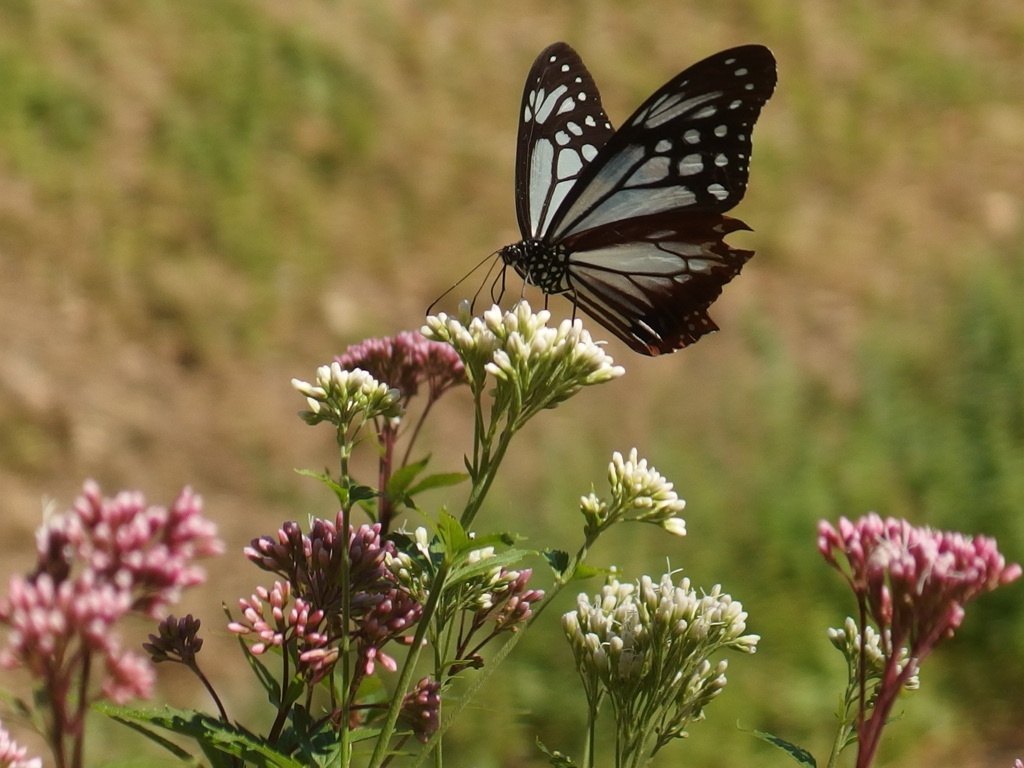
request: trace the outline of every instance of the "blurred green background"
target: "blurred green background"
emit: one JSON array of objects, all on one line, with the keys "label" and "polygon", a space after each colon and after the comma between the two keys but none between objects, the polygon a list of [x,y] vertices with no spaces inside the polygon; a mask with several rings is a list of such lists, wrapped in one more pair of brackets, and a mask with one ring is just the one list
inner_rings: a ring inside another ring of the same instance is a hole
[{"label": "blurred green background", "polygon": [[[107,494],[130,486],[165,504],[187,483],[203,494],[229,545],[209,584],[177,607],[203,616],[214,678],[239,716],[253,702],[246,671],[218,611],[266,579],[240,556],[241,546],[286,520],[334,514],[326,492],[291,469],[332,464],[332,435],[294,418],[302,403],[289,386],[354,341],[420,326],[426,306],[488,253],[518,238],[512,199],[516,123],[523,80],[535,55],[551,41],[567,39],[586,60],[616,125],[656,88],[690,63],[729,46],[759,41],[779,59],[780,86],[757,124],[750,190],[735,213],[757,231],[731,240],[758,253],[711,311],[723,331],[676,355],[650,360],[608,345],[628,374],[538,418],[515,443],[479,528],[523,530],[535,547],[574,545],[579,495],[603,483],[610,452],[637,446],[688,500],[686,540],[628,527],[595,553],[595,563],[616,563],[628,578],[680,567],[699,585],[719,582],[748,608],[750,629],[764,636],[757,656],[731,659],[730,684],[686,742],[669,749],[661,763],[698,766],[790,764],[743,730],[771,730],[826,756],[845,669],[823,633],[853,611],[852,600],[815,550],[815,523],[874,510],[922,524],[996,536],[1010,560],[1024,559],[1024,98],[1024,5],[1016,0],[623,2],[329,0],[0,0],[0,484],[7,523],[0,576],[27,567],[42,496],[68,507],[86,476],[98,478]],[[924,666],[921,691],[905,702],[882,747],[879,766],[1007,766],[1024,751],[1024,588],[1018,583],[971,606],[962,630]],[[584,706],[554,609],[547,628],[527,637],[452,733],[446,757],[451,766],[540,766],[533,739],[579,756]],[[457,469],[469,444],[470,412],[461,393],[441,403],[426,441],[437,469]],[[161,669],[164,697],[181,706],[209,706],[185,677]],[[146,753],[137,737],[112,729],[122,746],[93,745],[93,760]],[[464,487],[420,501],[458,507]],[[572,311],[555,299],[556,317]]]}]

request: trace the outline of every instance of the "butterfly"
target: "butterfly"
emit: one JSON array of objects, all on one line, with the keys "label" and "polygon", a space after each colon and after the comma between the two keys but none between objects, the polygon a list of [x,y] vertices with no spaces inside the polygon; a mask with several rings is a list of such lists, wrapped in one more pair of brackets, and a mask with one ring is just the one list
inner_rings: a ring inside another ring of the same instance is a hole
[{"label": "butterfly", "polygon": [[561,294],[640,354],[654,355],[675,351],[718,329],[706,311],[754,252],[730,247],[723,240],[731,232],[750,229],[742,221],[722,215],[740,201],[747,187],[753,125],[776,85],[776,62],[767,47],[749,44],[714,54],[683,71],[651,95],[616,132],[604,112],[597,87],[577,52],[561,41],[542,50],[530,70],[523,93],[515,172],[516,212],[522,240],[498,251],[505,266],[511,266],[524,280],[547,294]]}]

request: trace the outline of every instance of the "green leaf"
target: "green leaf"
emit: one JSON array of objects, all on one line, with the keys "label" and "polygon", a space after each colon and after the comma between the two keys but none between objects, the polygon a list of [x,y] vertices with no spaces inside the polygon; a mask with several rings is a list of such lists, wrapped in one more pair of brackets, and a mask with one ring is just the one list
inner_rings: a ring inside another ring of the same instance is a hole
[{"label": "green leaf", "polygon": [[113,713],[106,710],[109,705],[101,703],[94,703],[91,708],[108,716],[140,734],[167,750],[180,760],[198,765],[198,759],[176,744],[140,723],[124,719]]},{"label": "green leaf", "polygon": [[362,501],[372,499],[380,495],[377,490],[371,487],[359,485],[353,485],[348,491],[350,502],[354,504]]},{"label": "green leaf", "polygon": [[100,704],[96,708],[112,718],[127,725],[134,723],[157,727],[194,739],[200,746],[242,759],[258,768],[306,768],[309,762],[298,760],[280,751],[265,739],[237,726],[232,726],[204,713],[167,707],[161,710],[139,710]]},{"label": "green leaf", "polygon": [[475,549],[475,543],[469,538],[468,534],[456,518],[444,511],[440,516],[437,528],[437,534],[449,558],[471,547]]},{"label": "green leaf", "polygon": [[448,487],[456,485],[466,480],[470,476],[466,473],[452,472],[450,473],[439,473],[430,475],[424,478],[416,485],[408,489],[407,494],[411,496],[427,490],[444,487]]},{"label": "green leaf", "polygon": [[[552,569],[559,578],[564,577],[570,565],[570,556],[566,552],[559,550],[547,550],[541,554]],[[611,573],[609,568],[597,568],[582,562],[577,565],[571,577],[572,581],[584,580],[599,575]]]},{"label": "green leaf", "polygon": [[581,562],[577,567],[573,575],[573,580],[576,581],[589,579],[601,575],[607,575],[612,572],[610,568],[598,568]]},{"label": "green leaf", "polygon": [[468,563],[465,557],[460,557],[453,565],[448,581],[448,588],[455,588],[462,582],[472,580],[490,573],[496,568],[507,567],[513,565],[523,559],[529,552],[522,550],[508,550],[504,552],[495,553],[493,556]]},{"label": "green leaf", "polygon": [[509,547],[520,541],[524,538],[515,534],[506,532],[494,532],[475,536],[469,540],[469,546],[468,551],[478,550],[487,547],[494,547],[496,548]]},{"label": "green leaf", "polygon": [[[281,694],[280,687],[275,677],[261,660],[254,654],[250,650],[242,635],[238,635],[236,638],[243,655],[253,672],[268,695],[268,700],[275,709],[281,701]],[[222,603],[222,609],[229,622],[234,621],[230,609]]]},{"label": "green leaf", "polygon": [[549,750],[538,738],[535,743],[538,747],[548,758],[548,762],[555,768],[576,768],[576,765],[571,758],[556,750]]},{"label": "green leaf", "polygon": [[561,577],[565,572],[569,565],[570,557],[567,552],[560,550],[547,550],[541,554],[545,560],[556,574]]},{"label": "green leaf", "polygon": [[[372,489],[368,489],[362,486],[354,486],[350,488],[340,484],[331,478],[330,474],[326,472],[321,473],[310,470],[294,470],[300,475],[318,480],[330,489],[336,496],[341,507],[346,507],[365,498],[371,498],[378,494]],[[360,495],[360,492],[371,491],[368,496]]]},{"label": "green leaf", "polygon": [[812,768],[816,768],[816,762],[811,753],[800,747],[778,737],[766,732],[754,730],[752,734],[756,737],[773,745],[788,753],[795,760],[802,765]]},{"label": "green leaf", "polygon": [[430,457],[428,456],[417,462],[407,464],[394,471],[389,480],[387,486],[387,494],[391,497],[395,498],[403,496],[415,478],[425,469]]}]

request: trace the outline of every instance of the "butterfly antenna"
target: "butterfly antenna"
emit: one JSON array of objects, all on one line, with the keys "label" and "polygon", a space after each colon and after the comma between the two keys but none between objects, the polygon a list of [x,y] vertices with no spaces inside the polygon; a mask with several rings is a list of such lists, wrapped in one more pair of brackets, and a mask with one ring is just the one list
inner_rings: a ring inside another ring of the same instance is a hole
[{"label": "butterfly antenna", "polygon": [[[494,251],[483,259],[455,283],[434,300],[429,306],[426,311],[427,315],[431,314],[434,307],[443,299],[483,265],[484,263],[498,255],[499,251]],[[494,267],[493,262],[485,277],[484,285]],[[474,296],[473,303],[475,304],[476,297],[479,293],[479,288]]]},{"label": "butterfly antenna", "polygon": [[499,304],[504,295],[506,288],[506,269],[502,268],[491,283],[490,292],[492,303]]}]

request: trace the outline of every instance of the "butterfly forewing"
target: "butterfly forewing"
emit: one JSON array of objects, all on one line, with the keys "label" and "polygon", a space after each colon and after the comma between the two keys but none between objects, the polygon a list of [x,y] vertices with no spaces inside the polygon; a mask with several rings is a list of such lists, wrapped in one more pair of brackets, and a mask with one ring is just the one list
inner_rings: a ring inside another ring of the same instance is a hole
[{"label": "butterfly forewing", "polygon": [[562,240],[573,234],[639,216],[672,211],[725,212],[737,204],[745,192],[749,170],[752,126],[774,89],[776,80],[775,59],[766,47],[754,45],[735,48],[714,55],[686,69],[651,96],[607,142],[595,160],[586,168],[555,214],[545,234],[552,240]]},{"label": "butterfly forewing", "polygon": [[555,43],[544,50],[535,61],[527,78],[523,94],[516,167],[516,208],[520,229],[525,238],[538,238],[549,228],[551,220],[585,168],[596,156],[614,132],[602,107],[599,92],[590,74],[577,53],[565,43]]}]

